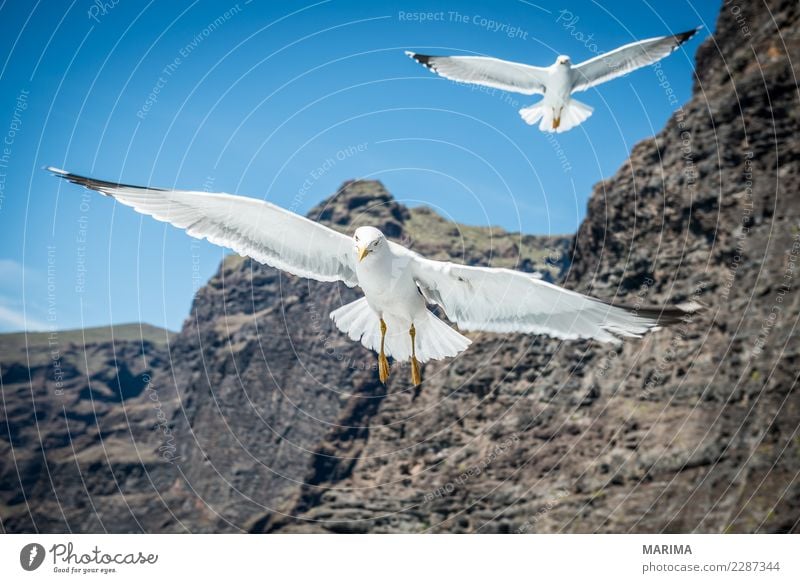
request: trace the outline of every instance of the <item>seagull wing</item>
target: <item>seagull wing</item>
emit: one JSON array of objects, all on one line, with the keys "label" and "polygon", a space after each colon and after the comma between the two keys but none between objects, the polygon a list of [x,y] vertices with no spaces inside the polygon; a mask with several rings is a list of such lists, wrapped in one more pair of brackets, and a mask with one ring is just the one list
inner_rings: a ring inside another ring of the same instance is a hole
[{"label": "seagull wing", "polygon": [[637,69],[653,63],[667,56],[695,35],[701,29],[700,28],[674,35],[653,38],[628,44],[609,52],[595,57],[577,65],[572,68],[574,81],[572,92],[583,91],[597,85],[626,74]]},{"label": "seagull wing", "polygon": [[547,283],[526,273],[500,268],[474,267],[430,260],[415,254],[412,268],[417,285],[427,300],[441,306],[450,320],[458,324],[460,329],[496,332],[514,332],[544,334],[563,339],[589,338],[609,342],[618,342],[620,337],[637,337],[654,328],[674,323],[696,308],[673,308],[619,306]]},{"label": "seagull wing", "polygon": [[165,189],[127,185],[84,177],[51,167],[49,171],[71,182],[99,192],[156,219],[186,230],[187,234],[233,250],[239,254],[295,275],[325,282],[342,281],[350,287],[358,284],[351,239],[327,227],[265,201],[229,194]]},{"label": "seagull wing", "polygon": [[446,78],[454,81],[477,84],[528,95],[544,93],[548,75],[547,69],[488,57],[462,56],[431,56],[406,51],[407,55],[429,69]]}]

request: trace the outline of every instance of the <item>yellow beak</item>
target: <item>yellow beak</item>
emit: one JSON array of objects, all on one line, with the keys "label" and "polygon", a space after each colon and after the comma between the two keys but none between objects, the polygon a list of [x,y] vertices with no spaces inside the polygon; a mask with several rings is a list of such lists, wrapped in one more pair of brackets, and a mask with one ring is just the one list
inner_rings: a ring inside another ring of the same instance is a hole
[{"label": "yellow beak", "polygon": [[359,262],[363,261],[364,258],[370,253],[369,249],[363,246],[359,246],[358,249],[358,258]]}]

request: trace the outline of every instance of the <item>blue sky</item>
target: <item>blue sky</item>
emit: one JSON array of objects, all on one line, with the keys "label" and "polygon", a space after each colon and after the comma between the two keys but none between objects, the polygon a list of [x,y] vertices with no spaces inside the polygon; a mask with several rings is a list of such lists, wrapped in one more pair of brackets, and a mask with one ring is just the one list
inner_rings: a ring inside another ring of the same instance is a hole
[{"label": "blue sky", "polygon": [[[0,311],[0,331],[68,328],[141,321],[178,330],[188,314],[193,294],[214,272],[226,251],[45,174],[45,164],[132,183],[241,193],[304,212],[335,191],[344,180],[359,177],[379,178],[398,199],[410,205],[427,204],[453,221],[540,234],[574,233],[584,215],[592,185],[618,170],[634,143],[657,132],[676,107],[659,84],[666,78],[681,104],[690,96],[694,53],[701,40],[713,32],[719,1],[580,2],[372,2],[337,0],[322,2],[142,2],[85,0],[72,2],[4,2],[0,7],[0,43],[5,57],[0,74]],[[403,48],[432,53],[478,53],[545,66],[564,53],[579,61],[637,39],[688,30],[702,23],[704,31],[662,63],[662,79],[649,67],[580,95],[596,111],[586,123],[554,140],[521,122],[516,110],[539,99],[458,85],[434,76],[404,56]]]}]

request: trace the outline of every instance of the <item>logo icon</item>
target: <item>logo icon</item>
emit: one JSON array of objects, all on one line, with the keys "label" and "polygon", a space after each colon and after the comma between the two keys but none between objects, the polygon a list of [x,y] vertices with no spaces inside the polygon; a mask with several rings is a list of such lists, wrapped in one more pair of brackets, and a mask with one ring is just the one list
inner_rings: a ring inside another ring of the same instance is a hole
[{"label": "logo icon", "polygon": [[30,543],[23,547],[20,553],[20,563],[23,569],[27,571],[33,571],[40,567],[45,558],[45,550],[43,546],[37,543]]}]

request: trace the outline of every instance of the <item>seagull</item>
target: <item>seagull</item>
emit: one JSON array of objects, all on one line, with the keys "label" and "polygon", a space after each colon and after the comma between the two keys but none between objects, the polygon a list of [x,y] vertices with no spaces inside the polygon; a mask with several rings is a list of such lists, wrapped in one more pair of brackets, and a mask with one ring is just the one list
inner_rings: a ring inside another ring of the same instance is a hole
[{"label": "seagull", "polygon": [[573,66],[570,56],[560,55],[550,67],[540,67],[488,57],[474,56],[434,56],[405,51],[408,56],[443,77],[457,82],[477,84],[526,95],[541,94],[545,97],[534,105],[523,108],[519,112],[524,121],[531,126],[540,120],[539,129],[545,132],[564,132],[580,124],[591,116],[593,108],[571,97],[573,93],[583,91],[658,61],[671,53],[695,35],[702,26],[687,32],[648,39],[631,43]]},{"label": "seagull", "polygon": [[54,175],[100,193],[153,218],[185,230],[187,235],[232,249],[239,254],[294,275],[324,282],[341,282],[350,287],[360,287],[364,296],[331,312],[330,316],[339,330],[378,354],[379,380],[385,384],[390,375],[389,356],[396,362],[411,361],[411,381],[414,386],[421,384],[420,364],[430,360],[454,357],[468,348],[472,342],[429,310],[429,305],[439,305],[448,319],[465,331],[542,334],[563,339],[588,339],[619,343],[623,337],[639,337],[647,331],[680,321],[695,306],[635,307],[616,305],[553,285],[526,273],[508,269],[469,266],[429,259],[389,239],[378,229],[369,225],[356,228],[352,237],[265,201],[236,195],[129,185],[77,175],[54,167],[45,168]]}]

